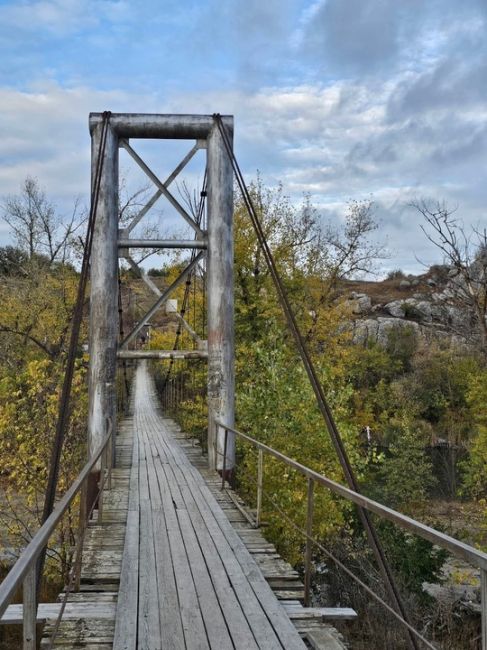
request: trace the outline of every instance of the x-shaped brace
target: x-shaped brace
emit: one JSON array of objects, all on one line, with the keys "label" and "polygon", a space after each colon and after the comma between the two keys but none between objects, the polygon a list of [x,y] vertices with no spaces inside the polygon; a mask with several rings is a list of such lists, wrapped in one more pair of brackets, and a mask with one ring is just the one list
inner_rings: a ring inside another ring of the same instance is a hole
[{"label": "x-shaped brace", "polygon": [[202,148],[200,141],[198,141],[169,177],[164,183],[160,180],[134,150],[126,140],[121,140],[120,143],[127,152],[156,186],[158,190],[134,219],[127,229],[129,233],[145,215],[162,194],[180,214],[196,233],[197,238],[202,239],[204,234],[200,227],[170,192],[167,188],[191,159],[200,147]]}]

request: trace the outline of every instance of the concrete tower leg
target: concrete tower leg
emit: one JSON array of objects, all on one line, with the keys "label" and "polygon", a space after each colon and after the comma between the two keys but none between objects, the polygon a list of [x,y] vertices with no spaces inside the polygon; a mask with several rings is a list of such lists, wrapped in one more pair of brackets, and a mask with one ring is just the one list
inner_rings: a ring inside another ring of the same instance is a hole
[{"label": "concrete tower leg", "polygon": [[[88,445],[90,456],[104,439],[111,423],[115,432],[116,424],[116,363],[118,328],[118,250],[117,246],[118,232],[118,138],[115,132],[108,126],[92,248],[90,279],[91,285],[89,351],[90,355],[89,380]],[[92,185],[95,177],[102,126],[101,122],[92,132]],[[92,505],[100,475],[100,465],[98,464],[90,479],[88,490],[88,504]]]},{"label": "concrete tower leg", "polygon": [[[218,128],[215,124],[209,134],[207,142],[207,164],[208,192],[207,199],[208,221],[207,291],[208,347],[208,407],[209,415],[208,446],[209,468],[223,469],[224,433],[218,432],[214,420],[219,420],[229,426],[234,426],[234,387],[235,383],[234,358],[234,317],[233,264],[234,260],[233,231],[233,175],[231,163]],[[235,464],[235,445],[233,436],[229,435],[227,444],[226,469],[231,470]],[[233,123],[230,129],[227,121],[226,126],[230,141],[233,141]]]}]

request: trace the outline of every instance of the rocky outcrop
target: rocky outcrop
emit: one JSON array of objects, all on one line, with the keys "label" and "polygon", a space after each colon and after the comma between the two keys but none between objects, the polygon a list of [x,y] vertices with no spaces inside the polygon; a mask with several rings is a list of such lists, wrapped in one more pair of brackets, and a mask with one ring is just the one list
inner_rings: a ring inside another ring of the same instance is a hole
[{"label": "rocky outcrop", "polygon": [[[460,341],[453,333],[462,330],[466,317],[464,312],[454,304],[455,292],[451,274],[445,274],[445,280],[437,276],[409,276],[397,283],[389,295],[396,299],[379,302],[365,292],[351,292],[347,297],[347,303],[351,313],[353,339],[356,343],[364,344],[368,341],[375,341],[381,345],[386,345],[393,330],[410,331],[415,334],[429,339],[449,337]],[[398,297],[398,292],[407,294],[403,297]],[[379,282],[372,290],[379,286]]]},{"label": "rocky outcrop", "polygon": [[391,333],[394,329],[413,332],[416,334],[421,334],[421,329],[418,323],[397,318],[378,317],[374,319],[356,320],[352,323],[353,341],[359,344],[364,344],[368,341],[374,341],[383,346],[387,345]]}]

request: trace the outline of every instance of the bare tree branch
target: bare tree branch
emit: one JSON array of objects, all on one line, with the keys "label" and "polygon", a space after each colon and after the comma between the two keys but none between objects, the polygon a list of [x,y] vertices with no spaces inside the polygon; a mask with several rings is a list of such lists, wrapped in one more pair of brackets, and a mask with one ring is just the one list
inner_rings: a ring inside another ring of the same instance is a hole
[{"label": "bare tree branch", "polygon": [[472,227],[468,233],[462,221],[454,217],[457,208],[450,208],[443,202],[433,202],[422,199],[410,204],[421,213],[426,223],[421,227],[426,237],[442,254],[444,263],[451,268],[450,280],[451,296],[445,300],[453,306],[465,312],[461,327],[457,327],[455,332],[471,343],[476,340],[483,353],[487,354],[487,231]]}]

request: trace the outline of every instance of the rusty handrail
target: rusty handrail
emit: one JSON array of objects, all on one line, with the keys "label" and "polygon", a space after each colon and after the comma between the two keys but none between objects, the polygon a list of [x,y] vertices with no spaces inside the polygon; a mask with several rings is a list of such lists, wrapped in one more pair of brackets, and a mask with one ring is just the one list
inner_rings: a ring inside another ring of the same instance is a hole
[{"label": "rusty handrail", "polygon": [[[0,585],[0,620],[3,615],[20,584],[23,582],[23,597],[24,603],[23,614],[24,636],[24,650],[36,649],[35,632],[37,609],[35,581],[36,563],[38,558],[68,508],[85,483],[92,470],[106,449],[113,436],[113,427],[110,421],[106,436],[93,455],[85,465],[71,486],[59,501],[49,517],[32,538]],[[110,473],[110,463],[107,471]],[[105,458],[101,464],[105,464]]]},{"label": "rusty handrail", "polygon": [[[336,494],[392,522],[400,527],[421,537],[461,558],[480,570],[481,584],[482,646],[482,650],[487,650],[487,554],[467,544],[386,506],[330,479],[254,438],[227,425],[220,421],[216,420],[215,425],[224,432],[224,448],[227,448],[227,438],[229,433],[246,441],[259,450],[259,456],[264,453],[273,457],[299,472],[308,479],[308,518],[306,531],[299,529],[305,537],[307,543],[306,562],[310,564],[310,556],[309,543],[313,542],[321,548],[323,548],[318,542],[311,537],[312,499],[312,486],[316,483],[320,484],[329,489]],[[262,484],[262,457],[258,461],[257,502],[261,504],[263,491]],[[226,455],[216,450],[217,455],[223,456],[222,487],[224,485],[225,475]],[[305,579],[308,593],[305,593],[305,600],[309,600],[309,576]],[[429,643],[419,633],[415,632],[425,643]],[[260,519],[260,504],[258,511],[258,520]],[[309,574],[310,567],[304,572]],[[400,616],[395,616],[404,623]]]}]

